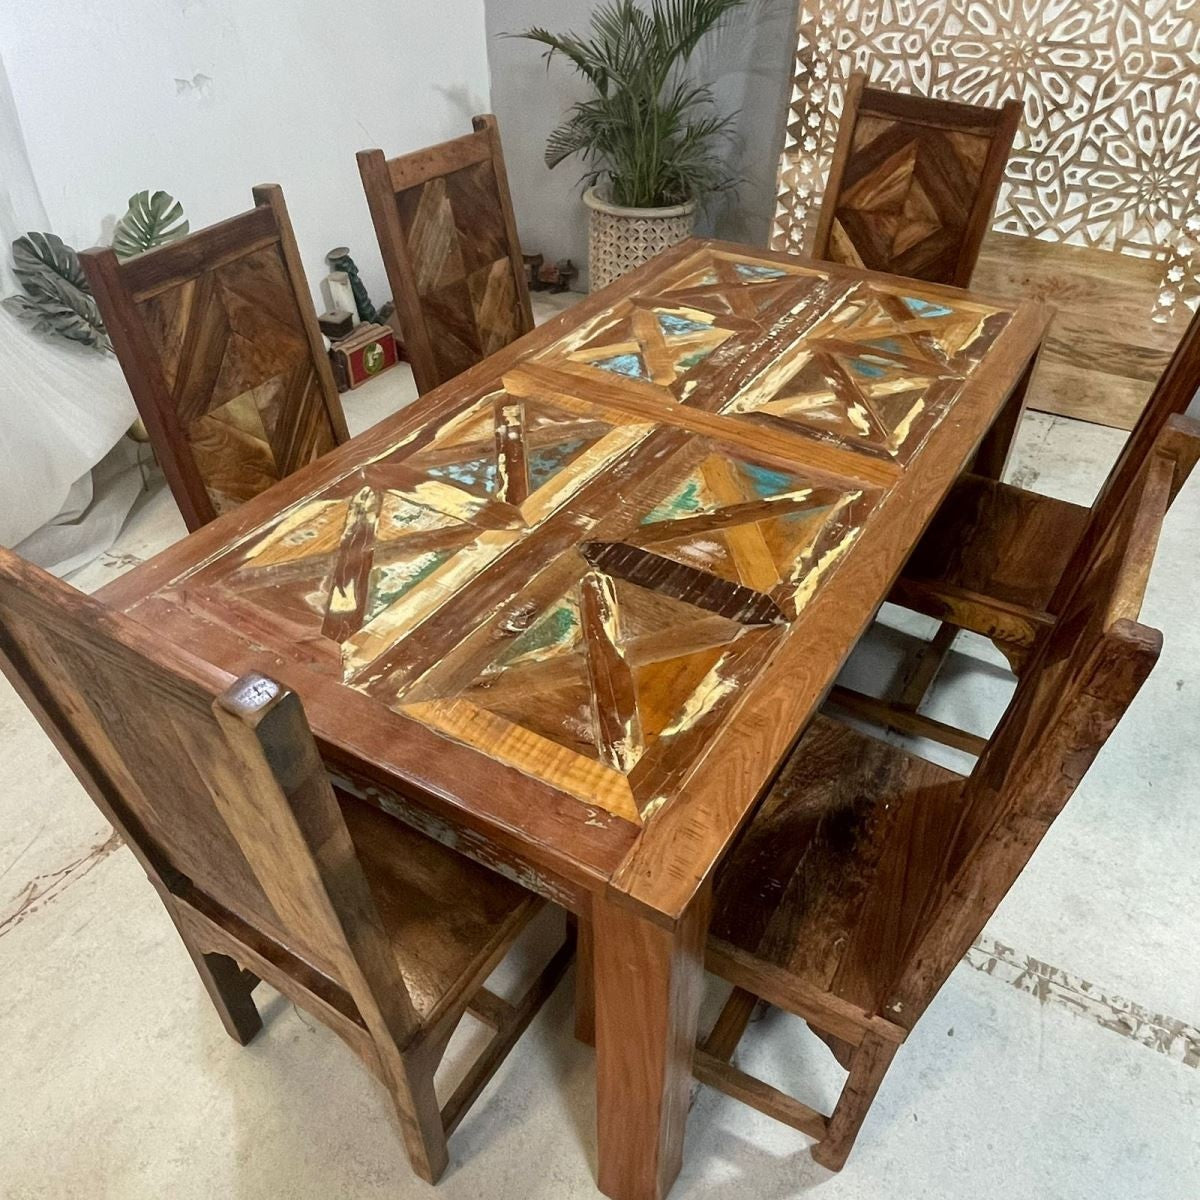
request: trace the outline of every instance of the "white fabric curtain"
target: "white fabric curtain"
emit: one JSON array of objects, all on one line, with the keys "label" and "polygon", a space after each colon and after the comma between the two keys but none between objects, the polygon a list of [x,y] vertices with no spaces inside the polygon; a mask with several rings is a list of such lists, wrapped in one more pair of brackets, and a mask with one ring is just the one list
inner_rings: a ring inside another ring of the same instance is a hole
[{"label": "white fabric curtain", "polygon": [[[110,458],[97,481],[92,470],[111,454],[137,414],[117,361],[97,351],[33,334],[31,328],[0,308],[0,545],[12,547],[62,574],[110,546],[137,493],[137,467],[114,472]],[[8,78],[0,58],[0,296],[19,290],[11,271],[9,247],[15,238],[30,230],[45,231],[49,226],[28,158]],[[41,528],[55,522],[53,531]]]}]

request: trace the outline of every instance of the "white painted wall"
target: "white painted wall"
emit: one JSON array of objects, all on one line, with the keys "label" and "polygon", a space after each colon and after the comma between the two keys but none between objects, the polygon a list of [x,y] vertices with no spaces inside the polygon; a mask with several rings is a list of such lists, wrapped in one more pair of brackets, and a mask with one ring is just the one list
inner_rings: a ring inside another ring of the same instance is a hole
[{"label": "white painted wall", "polygon": [[0,4],[0,45],[36,179],[54,232],[81,248],[106,240],[130,193],[163,187],[182,201],[194,229],[247,209],[253,184],[276,181],[284,188],[307,274],[316,294],[328,248],[348,243],[377,304],[389,295],[355,161],[357,150],[379,146],[390,156],[469,131],[471,115],[490,108],[482,0],[361,0],[346,6],[323,0],[39,0],[32,4]]}]

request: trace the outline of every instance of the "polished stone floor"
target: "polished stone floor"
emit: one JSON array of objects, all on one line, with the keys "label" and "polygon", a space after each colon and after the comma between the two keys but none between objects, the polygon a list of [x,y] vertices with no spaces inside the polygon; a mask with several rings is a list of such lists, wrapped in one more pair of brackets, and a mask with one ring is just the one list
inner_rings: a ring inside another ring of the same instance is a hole
[{"label": "polished stone floor", "polygon": [[[691,1115],[683,1174],[672,1196],[764,1200],[790,1197],[1099,1200],[1193,1200],[1200,1195],[1200,870],[1200,625],[1195,564],[1200,525],[1200,478],[1180,496],[1166,524],[1144,614],[1166,634],[1157,670],[1021,880],[898,1056],[846,1171],[835,1177],[811,1162],[804,1137],[716,1094],[702,1092]],[[0,1131],[0,1197],[106,1200],[422,1197],[433,1193],[409,1174],[384,1095],[337,1038],[263,986],[266,1029],[244,1050],[226,1038],[153,891],[13,694],[0,686]],[[593,1054],[571,1038],[569,977],[454,1135],[451,1166],[438,1191],[448,1200],[575,1200],[594,1196]],[[1034,413],[1025,420],[1010,476],[1026,487],[1088,502],[1121,443],[1119,432]],[[771,1011],[752,1026],[739,1061],[804,1099],[827,1104],[842,1078],[825,1048],[795,1019]],[[930,711],[985,730],[1003,708],[1010,684],[991,648],[964,636],[930,699]],[[182,535],[182,524],[160,480],[155,477],[116,546],[73,580],[91,590]],[[920,625],[885,609],[885,621],[846,669],[852,682],[887,673]],[[351,429],[363,429],[412,396],[410,376],[398,370],[345,399]],[[468,1028],[452,1048],[446,1072],[453,1077],[474,1035]]]}]

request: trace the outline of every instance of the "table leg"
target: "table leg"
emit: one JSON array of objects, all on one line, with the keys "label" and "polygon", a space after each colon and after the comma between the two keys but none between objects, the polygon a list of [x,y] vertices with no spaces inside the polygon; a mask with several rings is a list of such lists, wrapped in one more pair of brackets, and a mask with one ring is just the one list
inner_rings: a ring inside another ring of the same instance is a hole
[{"label": "table leg", "polygon": [[673,931],[643,917],[622,901],[599,896],[594,903],[593,941],[597,1062],[599,1189],[613,1200],[664,1200],[680,1169],[692,1078],[692,1063],[703,983],[703,958],[712,894],[705,888]]},{"label": "table leg", "polygon": [[585,898],[585,907],[576,919],[575,1018],[575,1036],[578,1041],[595,1047],[595,993],[593,939],[593,923],[590,899]]},{"label": "table leg", "polygon": [[970,469],[975,474],[998,480],[1002,478],[1010,457],[1013,443],[1025,411],[1029,387],[1038,363],[1040,351],[1030,361],[1006,403],[979,447]]}]

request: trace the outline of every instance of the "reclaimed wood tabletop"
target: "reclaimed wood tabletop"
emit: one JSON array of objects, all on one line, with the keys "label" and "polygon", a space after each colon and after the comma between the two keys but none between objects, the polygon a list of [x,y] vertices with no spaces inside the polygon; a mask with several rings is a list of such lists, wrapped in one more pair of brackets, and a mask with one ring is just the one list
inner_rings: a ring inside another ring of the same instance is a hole
[{"label": "reclaimed wood tabletop", "polygon": [[693,240],[676,247],[116,581],[100,597],[229,672],[263,671],[299,692],[332,772],[355,793],[562,904],[582,918],[594,968],[601,1190],[618,1200],[665,1196],[680,1166],[712,871],[829,687],[955,479],[966,467],[1000,473],[1048,320],[1044,308],[718,242]]}]

